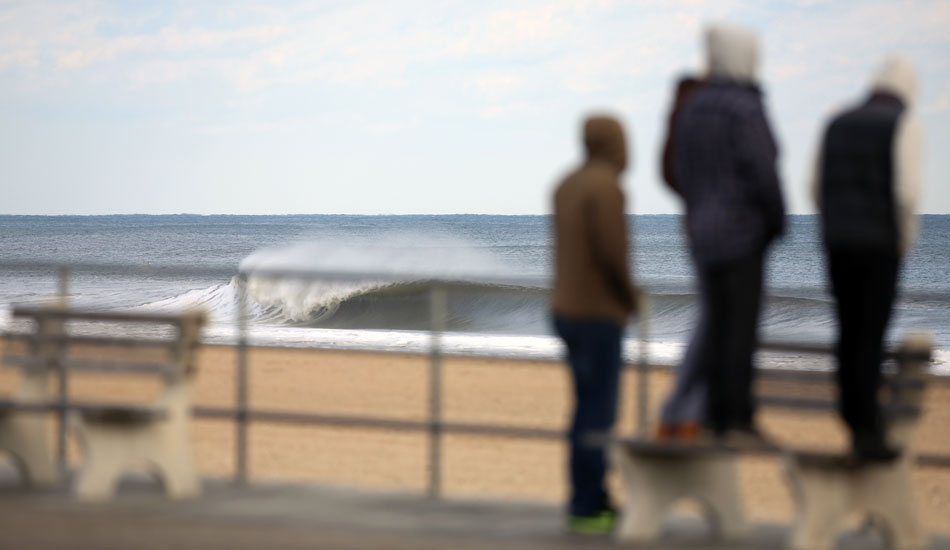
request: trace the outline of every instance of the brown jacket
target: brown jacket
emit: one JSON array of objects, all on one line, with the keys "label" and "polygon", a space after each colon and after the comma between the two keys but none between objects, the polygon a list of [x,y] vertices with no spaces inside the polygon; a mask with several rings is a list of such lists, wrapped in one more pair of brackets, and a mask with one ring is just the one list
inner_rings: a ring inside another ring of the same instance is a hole
[{"label": "brown jacket", "polygon": [[617,178],[626,166],[626,146],[621,126],[613,119],[601,117],[587,119],[584,129],[584,139],[587,155],[585,163],[565,178],[556,189],[554,197],[554,227],[556,246],[556,268],[553,297],[554,314],[578,320],[607,320],[623,325],[636,308],[636,299],[627,260],[627,240],[623,193]]}]

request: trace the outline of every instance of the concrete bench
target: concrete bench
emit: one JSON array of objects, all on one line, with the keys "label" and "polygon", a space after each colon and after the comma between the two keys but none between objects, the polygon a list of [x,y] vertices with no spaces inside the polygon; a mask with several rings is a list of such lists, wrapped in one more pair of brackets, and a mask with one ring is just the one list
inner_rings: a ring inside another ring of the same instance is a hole
[{"label": "concrete bench", "polygon": [[[32,349],[32,357],[38,367],[24,370],[19,386],[11,397],[0,401],[0,449],[10,454],[27,482],[35,486],[52,486],[56,484],[59,476],[49,448],[49,436],[51,429],[48,412],[50,401],[50,369],[55,363],[56,359],[53,348],[48,347]],[[38,333],[56,330],[58,325],[52,324],[48,321],[40,321],[36,328]]]},{"label": "concrete bench", "polygon": [[[913,435],[920,415],[921,398],[926,384],[923,374],[932,346],[929,337],[913,336],[905,340],[900,350],[893,354],[898,368],[885,376],[887,391],[884,408],[888,421],[888,441],[904,451],[899,459],[891,463],[860,464],[847,453],[785,448],[762,442],[745,442],[728,446],[712,440],[689,443],[651,441],[642,439],[611,439],[613,460],[618,464],[624,481],[626,501],[617,529],[617,537],[624,541],[654,541],[659,537],[662,521],[674,502],[686,498],[700,503],[718,539],[742,540],[749,530],[738,485],[737,460],[740,455],[759,454],[781,456],[798,507],[798,518],[788,545],[797,550],[832,549],[846,518],[854,512],[869,514],[884,531],[893,548],[924,548],[926,540],[916,519],[911,474],[914,461]],[[781,384],[756,384],[759,409],[773,407],[832,413],[837,410],[833,392],[790,391]],[[823,375],[815,373],[791,373],[798,381],[817,380]],[[772,392],[760,396],[758,386],[769,386]],[[832,387],[824,374],[826,390]]]},{"label": "concrete bench", "polygon": [[[75,477],[73,489],[79,499],[100,500],[111,498],[122,472],[132,464],[144,462],[158,475],[168,496],[172,498],[191,497],[201,492],[192,461],[190,443],[191,389],[194,372],[194,354],[204,322],[204,315],[196,312],[177,315],[140,313],[83,311],[58,308],[15,308],[13,317],[33,320],[34,331],[21,337],[27,344],[27,354],[4,356],[4,363],[23,369],[23,383],[14,398],[0,401],[0,409],[5,411],[0,427],[0,446],[13,454],[30,479],[48,480],[41,475],[54,471],[47,444],[49,429],[43,410],[68,411],[68,425],[78,436],[84,462]],[[75,370],[94,371],[113,375],[138,374],[160,375],[164,382],[161,394],[153,404],[71,402],[61,397],[57,401],[49,395],[50,375],[66,376]],[[148,333],[172,332],[164,338],[98,336],[105,328],[139,326]],[[69,352],[77,346],[104,346],[125,351],[102,360],[76,357]],[[160,349],[163,360],[141,360],[129,352],[134,348]],[[72,335],[67,328],[74,323],[82,324],[86,332],[97,336]]]}]

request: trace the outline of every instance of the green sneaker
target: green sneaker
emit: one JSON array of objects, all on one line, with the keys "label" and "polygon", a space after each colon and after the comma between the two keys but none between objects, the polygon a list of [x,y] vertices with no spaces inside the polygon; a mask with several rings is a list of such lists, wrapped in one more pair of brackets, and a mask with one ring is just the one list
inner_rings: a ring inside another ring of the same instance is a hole
[{"label": "green sneaker", "polygon": [[617,517],[617,512],[613,510],[604,510],[594,515],[588,516],[569,516],[568,521],[568,531],[576,534],[593,535],[604,535],[612,532],[616,523]]}]

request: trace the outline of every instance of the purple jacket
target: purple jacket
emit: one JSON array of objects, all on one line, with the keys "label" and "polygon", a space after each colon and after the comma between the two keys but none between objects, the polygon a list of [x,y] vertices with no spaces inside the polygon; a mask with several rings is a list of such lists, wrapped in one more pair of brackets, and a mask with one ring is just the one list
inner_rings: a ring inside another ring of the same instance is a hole
[{"label": "purple jacket", "polygon": [[759,89],[751,85],[715,79],[709,81],[687,99],[675,121],[675,146],[674,173],[686,204],[687,230],[693,256],[699,263],[712,264],[734,260],[761,251],[782,232],[784,224],[784,204],[776,168],[777,148],[766,118]]}]

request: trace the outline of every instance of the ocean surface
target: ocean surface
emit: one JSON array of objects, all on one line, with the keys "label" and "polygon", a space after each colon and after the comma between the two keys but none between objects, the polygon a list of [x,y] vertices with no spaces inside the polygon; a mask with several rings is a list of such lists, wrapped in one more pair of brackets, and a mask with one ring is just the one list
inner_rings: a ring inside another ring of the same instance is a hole
[{"label": "ocean surface", "polygon": [[[236,341],[237,296],[247,292],[250,344],[328,347],[422,352],[429,344],[429,303],[426,282],[435,279],[454,281],[448,295],[449,311],[443,344],[449,353],[558,357],[561,345],[552,337],[548,319],[548,280],[552,255],[548,217],[471,215],[437,216],[348,216],[326,215],[274,216],[121,215],[115,216],[0,216],[0,324],[9,331],[17,328],[9,314],[12,304],[41,304],[56,294],[58,285],[56,270],[23,266],[24,261],[81,265],[70,273],[69,299],[74,305],[104,308],[178,309],[201,306],[212,316],[205,340],[216,344]],[[645,327],[652,362],[675,364],[692,330],[696,315],[693,273],[677,215],[631,216],[633,272],[653,297],[648,325],[630,325],[626,353],[636,359],[638,330]],[[767,298],[761,325],[762,339],[785,342],[833,342],[836,329],[815,216],[790,216],[785,237],[768,255]],[[950,216],[923,216],[920,240],[901,272],[901,296],[887,338],[894,343],[906,331],[921,330],[934,334],[937,350],[933,372],[950,373]],[[810,357],[788,354],[760,356],[763,366],[828,367]],[[333,275],[317,280],[260,275],[282,270],[326,272]],[[158,268],[221,268],[221,273],[181,273]],[[107,269],[85,269],[90,263],[114,266]],[[246,280],[236,276],[240,270],[248,273]]]}]

